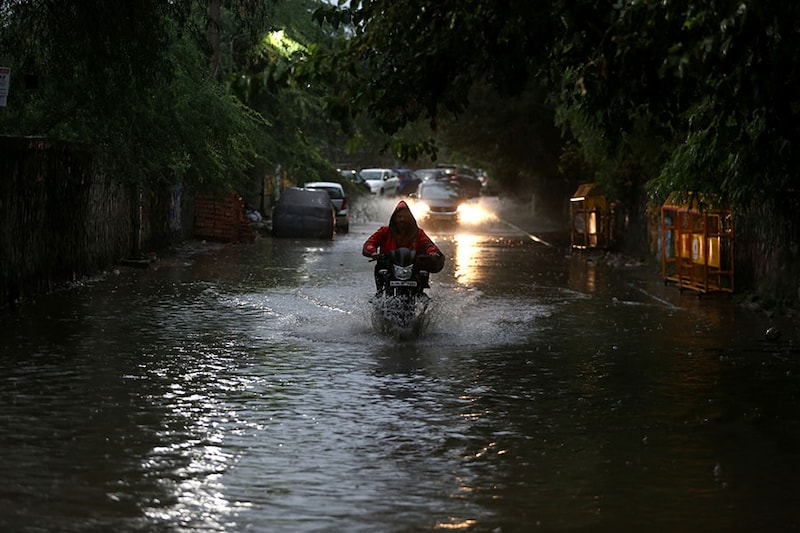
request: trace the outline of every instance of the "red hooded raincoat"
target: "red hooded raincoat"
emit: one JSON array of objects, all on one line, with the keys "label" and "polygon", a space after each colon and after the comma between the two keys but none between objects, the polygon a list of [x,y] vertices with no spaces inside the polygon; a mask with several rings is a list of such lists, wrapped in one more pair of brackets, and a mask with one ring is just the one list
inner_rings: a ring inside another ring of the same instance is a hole
[{"label": "red hooded raincoat", "polygon": [[[400,247],[406,247],[412,249],[419,255],[443,254],[422,228],[419,228],[405,201],[399,201],[391,217],[388,225],[381,227],[367,239],[362,250],[363,255],[369,257],[376,253],[387,253]],[[414,229],[403,234],[399,233],[395,220],[397,212],[404,209],[408,210]]]}]

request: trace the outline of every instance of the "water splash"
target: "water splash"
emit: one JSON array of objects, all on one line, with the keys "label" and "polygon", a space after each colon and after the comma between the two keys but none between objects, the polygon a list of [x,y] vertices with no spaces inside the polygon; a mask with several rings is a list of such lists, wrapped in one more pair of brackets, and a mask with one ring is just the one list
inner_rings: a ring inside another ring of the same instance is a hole
[{"label": "water splash", "polygon": [[392,338],[403,341],[417,338],[423,335],[427,328],[429,322],[430,298],[426,296],[409,301],[400,298],[396,298],[380,296],[376,296],[371,299],[372,308],[371,319],[375,331]]}]

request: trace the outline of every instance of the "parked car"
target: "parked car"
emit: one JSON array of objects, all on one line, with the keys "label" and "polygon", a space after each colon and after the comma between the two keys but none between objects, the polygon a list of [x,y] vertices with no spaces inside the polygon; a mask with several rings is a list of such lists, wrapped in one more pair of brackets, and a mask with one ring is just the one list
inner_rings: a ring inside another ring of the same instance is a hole
[{"label": "parked car", "polygon": [[369,185],[371,193],[381,196],[397,196],[400,186],[400,181],[396,174],[390,169],[372,168],[363,169],[358,173],[366,182]]},{"label": "parked car", "polygon": [[321,190],[305,190],[300,188],[292,187],[284,190],[273,210],[272,223],[272,236],[280,238],[309,238],[332,239],[334,234],[336,210],[328,193]]},{"label": "parked car", "polygon": [[400,181],[399,194],[406,196],[416,192],[421,180],[416,174],[416,172],[410,169],[392,169]]},{"label": "parked car", "polygon": [[448,179],[447,173],[443,169],[437,168],[428,168],[426,169],[419,169],[415,171],[416,175],[422,182],[430,180],[444,179]]},{"label": "parked car", "polygon": [[342,185],[335,182],[313,182],[305,184],[304,188],[308,190],[323,190],[328,194],[336,210],[335,229],[337,233],[348,233],[349,229],[349,217],[348,204],[346,194]]},{"label": "parked car", "polygon": [[428,180],[421,183],[416,194],[412,195],[412,209],[416,218],[431,223],[439,222],[450,223],[457,223],[459,214],[459,207],[465,200],[458,184],[446,181]]},{"label": "parked car", "polygon": [[482,169],[476,169],[476,174],[481,183],[485,191],[488,186],[488,175],[486,171]]},{"label": "parked car", "polygon": [[480,196],[483,184],[477,176],[474,170],[465,165],[447,164],[438,164],[437,168],[442,168],[449,177],[451,181],[455,181],[459,183],[465,195],[469,198]]}]

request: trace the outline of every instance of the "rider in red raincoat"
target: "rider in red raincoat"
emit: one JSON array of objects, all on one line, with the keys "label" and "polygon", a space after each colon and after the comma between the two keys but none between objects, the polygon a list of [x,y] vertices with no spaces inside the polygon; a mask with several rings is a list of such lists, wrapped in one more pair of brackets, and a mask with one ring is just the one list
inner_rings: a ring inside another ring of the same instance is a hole
[{"label": "rider in red raincoat", "polygon": [[[362,252],[364,256],[376,259],[382,255],[401,247],[405,247],[415,251],[418,256],[427,256],[426,263],[426,270],[433,273],[440,272],[445,262],[443,254],[422,228],[419,228],[414,217],[405,201],[399,201],[391,217],[387,226],[382,226],[368,238],[363,247]],[[376,267],[376,272],[381,268],[385,268],[380,262]],[[380,290],[380,284],[376,274],[376,284]]]}]

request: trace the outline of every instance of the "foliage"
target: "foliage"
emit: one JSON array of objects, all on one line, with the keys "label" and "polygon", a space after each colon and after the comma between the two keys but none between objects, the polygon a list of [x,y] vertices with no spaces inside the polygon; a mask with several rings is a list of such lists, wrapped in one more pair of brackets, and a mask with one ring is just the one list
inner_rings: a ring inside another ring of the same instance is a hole
[{"label": "foliage", "polygon": [[336,124],[325,111],[324,102],[331,89],[318,79],[308,83],[292,76],[294,69],[302,69],[309,50],[324,46],[332,40],[329,31],[312,22],[310,14],[319,4],[319,0],[297,0],[278,4],[275,9],[268,31],[262,33],[251,49],[249,55],[236,65],[226,78],[226,83],[232,93],[249,107],[270,120],[270,127],[264,132],[265,140],[262,156],[267,169],[271,170],[278,165],[289,174],[289,179],[297,183],[321,179],[328,180],[340,178],[332,162],[345,144],[345,139]]},{"label": "foliage", "polygon": [[[151,140],[156,143],[161,138],[169,139],[169,149],[162,151],[169,159],[157,163],[155,168],[170,168],[174,175],[192,179],[201,189],[233,187],[238,190],[248,178],[247,172],[265,149],[264,132],[268,130],[269,123],[259,114],[248,108],[221,86],[206,76],[204,58],[188,43],[179,43],[175,50],[175,78],[168,88],[170,92],[167,99],[156,100],[169,107],[152,110],[151,122],[165,129]],[[189,172],[199,172],[195,177]]]},{"label": "foliage", "polygon": [[526,33],[542,18],[533,16],[538,2],[515,0],[504,2],[446,0],[434,3],[423,0],[395,2],[365,0],[349,2],[349,11],[335,5],[318,10],[316,18],[334,24],[350,23],[352,34],[344,51],[320,57],[320,65],[329,74],[340,71],[354,77],[358,85],[341,104],[346,105],[349,111],[362,108],[368,110],[385,131],[393,133],[409,122],[422,118],[429,119],[434,130],[441,114],[459,114],[466,109],[469,91],[476,80],[486,79],[509,95],[520,92],[528,78],[527,65],[518,58],[537,56]]},{"label": "foliage", "polygon": [[[673,190],[712,193],[738,206],[753,201],[766,200],[796,186],[793,182],[797,156],[788,150],[790,140],[796,133],[798,99],[791,90],[800,49],[794,36],[799,12],[795,5],[732,1],[666,3],[654,1],[620,2],[596,18],[607,22],[591,35],[588,26],[571,35],[590,35],[590,39],[573,39],[561,46],[558,64],[566,73],[559,103],[564,121],[581,140],[588,154],[606,154],[606,161],[629,160],[645,169],[649,189],[658,202]],[[601,150],[593,150],[594,144],[603,144]],[[641,152],[643,143],[652,147]]]},{"label": "foliage", "polygon": [[220,80],[236,71],[240,65],[246,63],[252,52],[252,48],[268,26],[275,4],[279,0],[196,0],[193,20],[206,23],[206,42],[209,58],[209,70],[214,79]]},{"label": "foliage", "polygon": [[153,0],[118,3],[90,0],[71,2],[20,0],[0,0],[3,22],[0,32],[1,63],[12,68],[12,83],[8,106],[1,117],[0,133],[10,135],[38,135],[105,146],[128,179],[142,183],[158,180],[183,181],[209,187],[226,187],[242,178],[252,165],[258,148],[259,131],[266,123],[231,97],[208,75],[208,64],[201,49],[202,35],[192,30],[198,26],[189,2],[164,2]]},{"label": "foliage", "polygon": [[418,143],[406,138],[393,140],[392,148],[402,157],[436,156],[437,145],[432,142],[443,127],[477,111],[469,97],[476,84],[490,86],[504,96],[519,95],[529,88],[530,72],[528,62],[542,55],[530,33],[547,32],[546,19],[536,14],[546,2],[516,1],[498,2],[480,1],[456,1],[432,2],[421,0],[406,2],[366,1],[349,2],[349,9],[342,5],[322,7],[314,14],[318,20],[347,27],[346,38],[335,49],[317,51],[308,70],[322,78],[333,82],[337,88],[336,97],[329,102],[328,110],[345,125],[353,123],[356,116],[363,112],[368,113],[380,129],[390,135],[402,133],[408,124],[427,123],[428,132],[420,131]]},{"label": "foliage", "polygon": [[[505,96],[543,88],[542,102],[552,106],[571,148],[585,163],[580,165],[620,197],[645,181],[656,200],[674,189],[717,193],[735,204],[773,197],[797,185],[794,170],[799,156],[789,149],[797,127],[798,98],[792,89],[800,58],[800,40],[795,38],[800,8],[796,4],[730,0],[663,2],[659,0],[628,0],[598,3],[593,0],[527,1],[414,1],[362,0],[319,9],[317,19],[348,26],[353,37],[338,49],[317,55],[315,69],[326,77],[334,77],[341,88],[331,109],[336,116],[348,119],[365,109],[390,134],[423,117],[435,130],[443,121],[462,114],[476,102],[474,86],[489,85]],[[536,120],[542,116],[533,111],[529,116]]]},{"label": "foliage", "polygon": [[515,96],[503,95],[487,84],[477,84],[471,89],[469,106],[464,114],[454,119],[442,121],[438,138],[445,147],[443,151],[452,161],[454,156],[459,160],[478,168],[489,169],[494,179],[517,184],[517,190],[536,183],[544,176],[551,176],[556,172],[557,158],[561,144],[560,133],[553,123],[553,109],[542,103],[543,99],[540,88],[531,86]]},{"label": "foliage", "polygon": [[153,84],[161,82],[169,76],[169,64],[162,52],[171,39],[172,21],[184,19],[185,13],[178,5],[149,0],[121,5],[106,2],[85,0],[76,2],[21,0],[0,0],[2,23],[0,34],[0,48],[4,65],[12,67],[12,89],[8,111],[14,114],[3,122],[4,130],[27,134],[47,134],[65,123],[85,121],[88,113],[102,116],[117,113],[121,102],[126,102]]},{"label": "foliage", "polygon": [[[717,194],[736,204],[774,199],[797,186],[794,170],[800,157],[792,149],[800,103],[792,88],[800,63],[800,40],[795,39],[800,6],[790,3],[758,3],[753,0],[678,1],[632,0],[599,3],[592,0],[353,0],[335,5],[319,0],[283,2],[249,0],[135,1],[115,4],[99,0],[0,0],[0,62],[13,68],[9,105],[0,113],[0,134],[53,136],[107,146],[136,179],[187,179],[206,184],[231,182],[260,167],[283,166],[317,179],[333,172],[329,160],[344,156],[344,147],[387,153],[399,160],[437,157],[437,152],[457,154],[498,171],[498,175],[542,189],[559,177],[556,162],[602,184],[617,198],[625,199],[645,183],[656,201],[675,189]],[[277,29],[291,47],[276,46]],[[562,129],[562,140],[554,133],[553,121]]]}]

